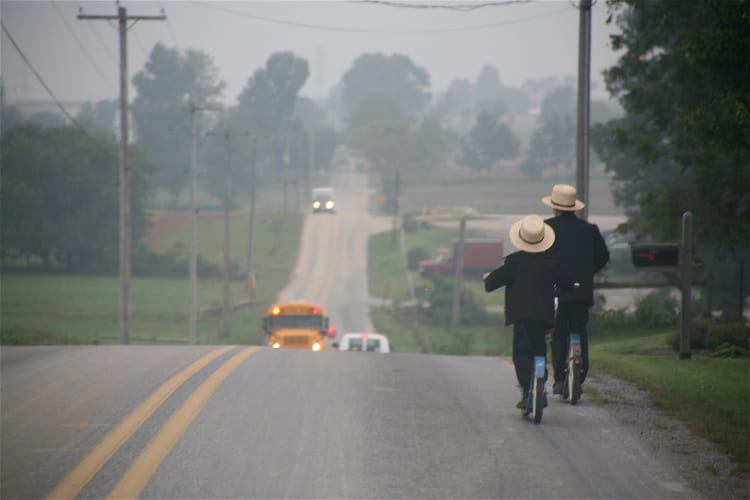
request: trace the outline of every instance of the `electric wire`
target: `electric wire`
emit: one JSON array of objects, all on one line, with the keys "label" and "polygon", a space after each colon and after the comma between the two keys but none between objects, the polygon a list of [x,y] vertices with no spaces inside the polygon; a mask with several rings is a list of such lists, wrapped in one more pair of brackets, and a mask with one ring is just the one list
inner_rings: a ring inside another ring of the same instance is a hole
[{"label": "electric wire", "polygon": [[[337,26],[322,25],[291,21],[252,14],[226,7],[217,3],[198,0],[190,0],[189,3],[235,15],[270,23],[302,28],[324,31],[359,34],[380,35],[423,35],[471,31],[494,28],[527,22],[568,12],[570,7],[566,6],[562,9],[539,15],[499,22],[451,28],[409,29],[399,30],[356,28],[349,28]],[[357,2],[364,4],[365,2]]]},{"label": "electric wire", "polygon": [[26,56],[10,33],[5,24],[0,21],[0,25],[3,31],[22,59],[32,72],[60,110],[70,121],[74,126],[81,130],[83,134],[91,140],[96,142],[92,136],[81,126],[62,104],[52,91],[46,82],[37,71]]},{"label": "electric wire", "polygon": [[[171,37],[174,42],[176,47],[179,48],[181,47],[181,44],[179,43],[174,30],[168,18],[164,20],[167,27]],[[163,5],[163,2],[159,1],[157,1],[157,3],[160,7],[162,11],[166,14],[166,10]]]},{"label": "electric wire", "polygon": [[75,33],[75,32],[65,18],[56,2],[52,2],[53,6],[69,32],[98,74],[107,85],[115,89],[117,85],[113,85],[111,80],[108,79],[102,69],[98,65],[91,54]]},{"label": "electric wire", "polygon": [[528,3],[533,0],[507,0],[495,2],[471,3],[459,4],[431,3],[433,4],[425,3],[400,2],[385,0],[361,0],[357,3],[366,3],[377,4],[392,7],[414,9],[438,9],[468,12],[488,7],[502,7],[517,4]]}]

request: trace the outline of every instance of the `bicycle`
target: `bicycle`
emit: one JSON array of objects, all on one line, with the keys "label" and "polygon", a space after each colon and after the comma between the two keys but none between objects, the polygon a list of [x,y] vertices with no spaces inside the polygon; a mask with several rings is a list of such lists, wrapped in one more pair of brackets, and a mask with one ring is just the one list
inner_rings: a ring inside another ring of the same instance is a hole
[{"label": "bicycle", "polygon": [[545,381],[546,361],[545,357],[535,355],[532,370],[532,375],[528,395],[526,407],[521,410],[524,417],[532,416],[534,423],[539,424],[542,420],[545,398],[544,389]]},{"label": "bicycle", "polygon": [[566,362],[565,375],[563,383],[562,396],[563,400],[569,400],[571,405],[576,405],[581,395],[581,383],[582,357],[581,344],[579,334],[569,334],[568,353]]}]

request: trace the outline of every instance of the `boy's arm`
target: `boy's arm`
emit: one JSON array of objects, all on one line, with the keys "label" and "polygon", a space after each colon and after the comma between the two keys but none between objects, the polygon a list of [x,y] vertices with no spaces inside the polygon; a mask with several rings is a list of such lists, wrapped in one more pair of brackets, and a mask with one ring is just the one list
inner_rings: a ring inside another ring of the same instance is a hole
[{"label": "boy's arm", "polygon": [[511,283],[512,279],[512,268],[510,267],[506,264],[490,272],[483,275],[483,278],[486,292],[490,292],[507,285]]}]

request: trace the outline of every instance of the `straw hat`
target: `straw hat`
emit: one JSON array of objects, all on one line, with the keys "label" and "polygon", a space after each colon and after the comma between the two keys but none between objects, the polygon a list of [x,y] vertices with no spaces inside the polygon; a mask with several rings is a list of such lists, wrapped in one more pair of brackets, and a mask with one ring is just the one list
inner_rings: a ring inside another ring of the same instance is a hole
[{"label": "straw hat", "polygon": [[533,253],[544,252],[552,246],[555,240],[555,233],[552,227],[544,222],[542,218],[536,215],[529,215],[512,225],[509,234],[512,244],[520,250]]},{"label": "straw hat", "polygon": [[551,196],[544,197],[540,200],[551,208],[562,211],[578,211],[584,208],[584,203],[576,199],[577,195],[576,189],[572,186],[564,184],[556,184],[553,187]]}]

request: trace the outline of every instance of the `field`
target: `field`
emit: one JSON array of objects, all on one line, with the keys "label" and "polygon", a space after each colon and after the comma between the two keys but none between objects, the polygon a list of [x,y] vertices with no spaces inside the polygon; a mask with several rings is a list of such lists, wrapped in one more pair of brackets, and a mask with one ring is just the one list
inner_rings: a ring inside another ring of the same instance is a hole
[{"label": "field", "polygon": [[[119,343],[119,278],[115,276],[77,276],[3,272],[1,280],[2,292],[0,299],[0,332],[3,344],[72,343]],[[256,218],[253,248],[253,261],[256,275],[254,301],[250,302],[246,279],[236,279],[231,282],[231,300],[237,306],[232,315],[229,338],[217,338],[220,315],[216,311],[222,300],[222,279],[198,277],[198,309],[202,312],[197,323],[197,334],[201,343],[257,343],[260,338],[258,327],[263,312],[286,282],[295,262],[302,218],[298,215],[289,216],[285,221],[278,215],[265,215]],[[187,266],[184,278],[163,278],[135,275],[131,282],[131,343],[185,343],[188,335],[189,291]],[[186,212],[155,212],[153,231],[146,242],[152,250],[161,252],[177,247],[185,257],[190,232],[190,221]],[[199,223],[199,256],[211,264],[222,266],[223,218],[216,214],[201,215]],[[247,219],[239,215],[232,218],[232,259],[237,269],[244,270],[247,247]]]},{"label": "field", "polygon": [[[412,181],[404,182],[401,198],[399,202],[401,213],[418,213],[438,207],[457,206],[474,208],[482,213],[527,214],[551,214],[550,210],[540,201],[543,196],[549,196],[554,183],[567,183],[575,186],[575,177],[567,177],[532,180],[521,178],[493,178],[481,177],[458,180],[454,179],[447,180],[442,185],[439,181],[428,184]],[[604,174],[592,174],[589,183],[589,214],[604,215],[622,215],[622,209],[615,206],[609,185],[610,177]]]}]

